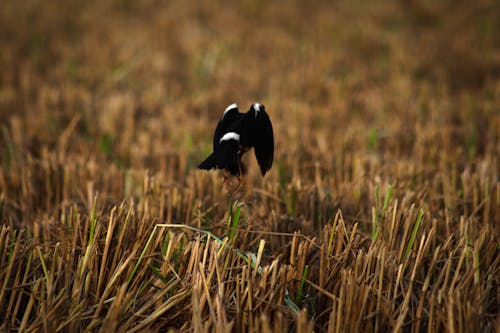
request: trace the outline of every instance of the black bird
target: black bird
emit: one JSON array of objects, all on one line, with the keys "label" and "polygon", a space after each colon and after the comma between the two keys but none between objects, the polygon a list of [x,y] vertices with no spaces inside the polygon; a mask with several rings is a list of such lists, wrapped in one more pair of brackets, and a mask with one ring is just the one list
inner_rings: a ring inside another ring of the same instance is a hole
[{"label": "black bird", "polygon": [[242,177],[246,172],[246,168],[241,159],[244,154],[253,147],[255,155],[263,177],[271,167],[273,162],[274,148],[274,141],[272,124],[263,104],[256,103],[252,105],[247,113],[240,113],[236,104],[231,104],[226,108],[215,129],[213,145],[213,153],[197,167],[204,170],[217,169],[222,169],[239,178],[241,184]]}]

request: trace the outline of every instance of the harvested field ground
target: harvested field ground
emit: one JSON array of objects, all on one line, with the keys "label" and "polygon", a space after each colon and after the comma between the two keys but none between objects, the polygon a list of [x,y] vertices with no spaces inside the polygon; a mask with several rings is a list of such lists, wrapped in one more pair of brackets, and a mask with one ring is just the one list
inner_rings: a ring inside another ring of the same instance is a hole
[{"label": "harvested field ground", "polygon": [[[500,10],[499,1],[273,1],[93,1],[0,1],[0,332],[204,332],[499,332],[500,326]],[[242,191],[231,194],[235,179],[223,188],[221,173],[196,170],[196,166],[211,152],[214,126],[226,106],[236,101],[244,112],[255,101],[264,103],[274,125],[276,151],[273,169],[262,179],[252,152],[246,155],[249,171]]]}]

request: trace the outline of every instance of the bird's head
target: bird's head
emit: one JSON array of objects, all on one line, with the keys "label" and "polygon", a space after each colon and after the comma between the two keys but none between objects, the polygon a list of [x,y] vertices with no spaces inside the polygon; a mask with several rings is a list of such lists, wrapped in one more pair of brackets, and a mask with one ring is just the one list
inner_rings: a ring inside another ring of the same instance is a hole
[{"label": "bird's head", "polygon": [[254,112],[253,113],[255,118],[260,113],[258,112],[265,111],[265,108],[263,104],[259,103],[255,103],[251,105],[250,111]]}]

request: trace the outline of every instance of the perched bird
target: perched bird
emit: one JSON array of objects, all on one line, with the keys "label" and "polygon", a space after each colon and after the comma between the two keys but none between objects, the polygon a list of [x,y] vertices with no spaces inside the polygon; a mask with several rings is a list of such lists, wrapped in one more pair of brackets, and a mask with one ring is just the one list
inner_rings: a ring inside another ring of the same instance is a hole
[{"label": "perched bird", "polygon": [[219,121],[215,130],[213,142],[213,153],[204,160],[197,168],[208,170],[213,169],[222,169],[228,172],[232,175],[237,176],[241,185],[242,177],[246,172],[246,168],[241,159],[244,154],[253,147],[255,154],[261,173],[264,176],[271,167],[273,162],[274,150],[274,141],[272,124],[263,104],[256,103],[252,105],[247,113],[240,113],[236,104],[232,104],[227,107]]}]

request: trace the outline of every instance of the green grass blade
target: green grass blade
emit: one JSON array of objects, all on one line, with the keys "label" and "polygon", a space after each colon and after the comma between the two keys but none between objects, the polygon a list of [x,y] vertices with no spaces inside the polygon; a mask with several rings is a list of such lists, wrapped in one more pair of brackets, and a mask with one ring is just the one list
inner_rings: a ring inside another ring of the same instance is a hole
[{"label": "green grass blade", "polygon": [[405,256],[407,257],[411,252],[415,241],[418,230],[424,214],[423,209],[419,210],[416,222],[412,230],[411,236],[405,252]]},{"label": "green grass blade", "polygon": [[157,226],[156,224],[148,239],[143,249],[142,250],[138,260],[137,261],[128,279],[127,280],[127,286],[130,286],[131,282],[137,271],[143,259],[156,232],[158,224]]}]

